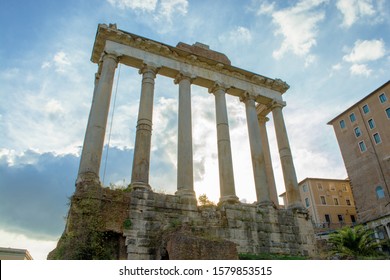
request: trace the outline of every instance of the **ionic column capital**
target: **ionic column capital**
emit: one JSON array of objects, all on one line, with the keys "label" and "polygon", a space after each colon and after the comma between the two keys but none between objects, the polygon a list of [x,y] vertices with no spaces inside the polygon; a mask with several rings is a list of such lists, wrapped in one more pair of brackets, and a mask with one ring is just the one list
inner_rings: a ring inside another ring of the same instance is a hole
[{"label": "ionic column capital", "polygon": [[189,73],[183,72],[179,72],[181,73],[177,74],[174,80],[174,84],[179,84],[181,80],[185,80],[183,79],[189,80],[190,83],[194,82],[192,81],[197,77],[193,75],[192,75]]},{"label": "ionic column capital", "polygon": [[122,55],[116,52],[108,52],[104,51],[101,56],[100,61],[101,62],[105,60],[106,59],[110,58],[114,60],[115,60],[116,63],[118,63],[121,56]]},{"label": "ionic column capital", "polygon": [[273,99],[271,103],[270,101],[269,107],[272,111],[275,108],[282,108],[286,106],[286,102],[282,100],[278,100],[274,99],[274,101]]},{"label": "ionic column capital", "polygon": [[255,95],[250,93],[247,91],[245,91],[240,97],[240,101],[244,103],[245,103],[249,100],[251,100],[256,101],[256,97]]},{"label": "ionic column capital", "polygon": [[225,92],[227,91],[228,87],[227,85],[219,81],[215,81],[215,82],[212,87],[210,87],[208,91],[210,91],[208,92],[214,94],[219,90],[221,90]]},{"label": "ionic column capital", "polygon": [[152,63],[143,63],[142,67],[139,70],[139,74],[143,74],[148,73],[152,74],[154,78],[155,78],[158,72],[161,67],[158,66]]}]

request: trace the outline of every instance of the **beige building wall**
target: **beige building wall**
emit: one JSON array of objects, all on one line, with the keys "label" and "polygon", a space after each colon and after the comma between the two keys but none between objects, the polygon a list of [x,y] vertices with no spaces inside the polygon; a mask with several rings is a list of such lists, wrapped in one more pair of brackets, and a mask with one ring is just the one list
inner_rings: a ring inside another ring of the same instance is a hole
[{"label": "beige building wall", "polygon": [[29,250],[22,249],[8,248],[4,248],[0,247],[0,260],[34,260],[28,251]]},{"label": "beige building wall", "polygon": [[347,171],[348,175],[350,179],[358,215],[358,222],[376,225],[383,225],[387,231],[388,236],[390,232],[390,195],[389,191],[390,187],[390,81],[388,81],[361,100],[336,117],[328,123],[333,126]]},{"label": "beige building wall", "polygon": [[304,205],[308,210],[312,218],[312,220],[316,228],[338,228],[341,226],[356,224],[357,217],[355,205],[349,182],[349,180],[328,179],[314,178],[307,178],[299,183],[299,191]]},{"label": "beige building wall", "polygon": [[[314,178],[307,178],[298,183],[301,199],[305,208],[309,211],[313,224],[316,229],[335,229],[354,224],[357,222],[357,214],[349,180],[315,178]],[[285,202],[286,197],[283,193],[281,196]]]}]

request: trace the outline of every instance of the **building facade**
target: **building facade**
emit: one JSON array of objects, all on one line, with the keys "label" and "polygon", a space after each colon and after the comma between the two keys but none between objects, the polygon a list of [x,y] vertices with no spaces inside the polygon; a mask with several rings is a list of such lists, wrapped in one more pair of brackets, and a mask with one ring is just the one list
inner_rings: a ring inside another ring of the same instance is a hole
[{"label": "building facade", "polygon": [[358,222],[367,225],[375,230],[379,238],[389,238],[390,234],[390,120],[390,81],[387,82],[331,120],[328,124],[333,126],[350,181],[356,205]]},{"label": "building facade", "polygon": [[33,260],[33,259],[28,250],[24,249],[7,248],[1,247],[0,247],[0,260]]},{"label": "building facade", "polygon": [[[349,180],[314,178],[307,178],[299,182],[299,190],[304,206],[309,212],[316,232],[331,230],[340,228],[349,225],[354,225],[357,221],[357,217],[355,205],[350,185]],[[286,198],[283,193],[281,196],[286,204]]]}]

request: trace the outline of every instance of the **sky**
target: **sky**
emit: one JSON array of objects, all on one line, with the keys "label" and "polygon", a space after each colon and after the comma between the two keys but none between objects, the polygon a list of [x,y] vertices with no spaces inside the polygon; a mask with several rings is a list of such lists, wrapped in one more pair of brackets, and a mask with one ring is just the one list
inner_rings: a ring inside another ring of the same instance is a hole
[{"label": "sky", "polygon": [[[0,155],[0,247],[27,248],[34,259],[44,259],[55,246],[64,229],[70,198],[73,193],[92,96],[97,65],[90,60],[98,23],[116,23],[119,29],[174,46],[179,42],[190,44],[200,42],[209,45],[211,49],[226,54],[234,66],[272,78],[278,78],[289,83],[290,89],[282,96],[287,104],[283,111],[298,181],[311,177],[345,179],[347,175],[333,129],[327,122],[389,80],[390,75],[390,2],[383,0],[294,0],[280,1],[258,0],[237,1],[229,0],[74,0],[62,1],[40,0],[0,0]],[[120,64],[116,71],[100,177],[105,186],[126,186],[130,181],[141,80],[137,70]],[[176,189],[177,128],[178,87],[170,79],[157,75],[155,88],[150,183],[155,192],[174,193]],[[219,201],[219,188],[214,100],[205,88],[192,86],[192,110],[195,189],[197,196],[205,193],[212,201]],[[255,194],[244,105],[235,97],[227,96],[227,102],[236,192],[241,201],[252,203],[255,199]],[[267,128],[278,194],[285,192],[273,122],[271,114]]]}]

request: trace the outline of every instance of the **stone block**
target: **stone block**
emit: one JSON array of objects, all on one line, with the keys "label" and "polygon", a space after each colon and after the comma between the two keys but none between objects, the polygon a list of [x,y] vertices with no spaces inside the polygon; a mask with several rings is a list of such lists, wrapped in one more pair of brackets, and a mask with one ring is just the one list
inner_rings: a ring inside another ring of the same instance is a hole
[{"label": "stone block", "polygon": [[184,260],[215,260],[234,259],[238,259],[238,255],[236,246],[233,242],[225,240],[211,240],[191,235],[184,233],[179,232],[170,236],[168,240],[166,249],[169,255],[169,259]]}]

